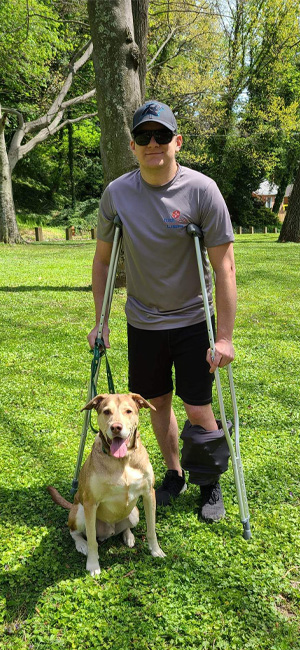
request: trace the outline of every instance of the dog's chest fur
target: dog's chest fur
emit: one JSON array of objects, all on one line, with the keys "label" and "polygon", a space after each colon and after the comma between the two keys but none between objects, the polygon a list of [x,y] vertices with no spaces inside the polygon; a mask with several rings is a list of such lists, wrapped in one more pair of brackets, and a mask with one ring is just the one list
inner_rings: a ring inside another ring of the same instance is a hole
[{"label": "dog's chest fur", "polygon": [[91,477],[90,487],[96,502],[99,504],[97,510],[97,518],[110,523],[118,521],[128,516],[136,504],[138,498],[146,491],[148,492],[151,484],[151,479],[150,474],[143,472],[138,468],[126,464],[116,481],[112,482],[108,477],[102,477],[95,473]]}]

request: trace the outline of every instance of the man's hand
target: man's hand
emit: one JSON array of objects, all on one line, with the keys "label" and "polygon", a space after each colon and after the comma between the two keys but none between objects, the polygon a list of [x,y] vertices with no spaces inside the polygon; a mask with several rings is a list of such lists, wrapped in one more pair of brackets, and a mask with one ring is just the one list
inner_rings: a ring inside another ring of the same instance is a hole
[{"label": "man's hand", "polygon": [[[91,331],[88,335],[87,338],[91,349],[94,349],[95,345],[96,338],[98,337],[99,325],[96,325]],[[104,324],[103,329],[103,337],[104,343],[106,348],[110,348],[109,337],[110,330],[109,329],[107,325],[108,324]]]},{"label": "man's hand", "polygon": [[217,367],[223,367],[227,365],[233,361],[235,355],[233,346],[232,342],[225,339],[221,339],[215,343],[215,353],[214,360],[212,360],[211,355],[211,348],[208,349],[206,359],[210,366],[209,372],[212,373],[216,370]]}]

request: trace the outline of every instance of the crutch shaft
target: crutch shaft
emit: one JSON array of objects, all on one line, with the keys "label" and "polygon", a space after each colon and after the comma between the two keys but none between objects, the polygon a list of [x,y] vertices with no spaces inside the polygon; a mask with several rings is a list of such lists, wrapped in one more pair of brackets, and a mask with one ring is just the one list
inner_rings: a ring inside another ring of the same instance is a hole
[{"label": "crutch shaft", "polygon": [[[105,289],[101,313],[100,318],[97,338],[102,340],[104,323],[106,317],[109,318],[117,268],[121,245],[121,233],[122,223],[117,214],[114,220],[115,229],[112,249]],[[87,433],[90,421],[91,412],[87,410],[84,413],[84,417],[75,470],[71,490],[71,494],[73,494],[77,491],[78,485],[78,479],[81,466]],[[92,376],[89,383],[86,403],[92,399]],[[94,386],[97,386],[97,382],[101,363],[101,357],[100,357],[94,379]]]},{"label": "crutch shaft", "polygon": [[[218,367],[215,371],[215,377],[222,424],[232,461],[241,521],[243,525],[243,535],[245,539],[250,539],[251,536],[247,498],[239,446],[239,421],[231,365],[228,364],[227,369],[230,388],[231,399],[233,407],[234,415],[235,449],[230,436],[227,424],[221,385]],[[199,227],[194,224],[189,224],[187,228],[187,232],[194,240],[201,287],[209,341],[211,350],[212,359],[214,359],[215,351],[215,345],[210,310],[204,273],[200,243],[200,238],[202,238],[202,233]]]}]

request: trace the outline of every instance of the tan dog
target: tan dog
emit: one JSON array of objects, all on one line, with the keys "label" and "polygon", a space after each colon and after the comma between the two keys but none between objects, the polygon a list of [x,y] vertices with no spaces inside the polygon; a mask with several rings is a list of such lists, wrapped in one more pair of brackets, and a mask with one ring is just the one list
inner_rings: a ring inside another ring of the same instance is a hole
[{"label": "tan dog", "polygon": [[[141,442],[138,430],[139,409],[143,407],[156,409],[138,394],[129,394],[105,394],[96,396],[82,410],[96,408],[98,415],[99,432],[97,435],[90,454],[82,467],[79,477],[79,487],[74,499],[73,505],[66,501],[55,489],[49,486],[48,490],[55,502],[70,510],[68,524],[77,550],[87,556],[86,568],[93,576],[100,573],[97,538],[101,541],[122,532],[124,543],[130,547],[134,547],[135,539],[131,529],[139,522],[139,513],[136,505],[138,498],[142,496],[146,516],[148,545],[153,557],[165,557],[158,544],[155,529],[155,515],[156,505],[154,487],[154,474],[146,450]],[[86,535],[87,541],[82,535]]]}]

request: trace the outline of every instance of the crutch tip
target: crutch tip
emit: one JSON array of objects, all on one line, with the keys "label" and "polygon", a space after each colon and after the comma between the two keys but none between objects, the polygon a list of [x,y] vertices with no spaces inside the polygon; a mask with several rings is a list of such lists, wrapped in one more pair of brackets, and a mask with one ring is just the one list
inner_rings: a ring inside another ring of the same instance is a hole
[{"label": "crutch tip", "polygon": [[250,524],[248,520],[246,522],[242,522],[243,524],[243,537],[246,541],[247,540],[251,539],[252,535],[251,536]]}]

